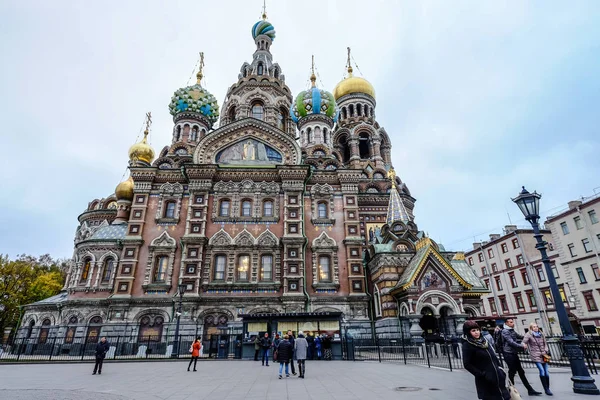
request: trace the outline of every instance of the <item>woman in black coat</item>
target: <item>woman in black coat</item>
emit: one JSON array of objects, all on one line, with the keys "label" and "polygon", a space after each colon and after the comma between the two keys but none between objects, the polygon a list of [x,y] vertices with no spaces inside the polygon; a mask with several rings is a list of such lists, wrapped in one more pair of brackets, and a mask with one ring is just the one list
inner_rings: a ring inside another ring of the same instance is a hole
[{"label": "woman in black coat", "polygon": [[466,321],[463,326],[464,339],[462,347],[463,361],[465,368],[475,377],[478,399],[485,400],[509,400],[510,396],[506,387],[506,374],[499,366],[498,359],[494,351],[487,341],[483,338],[478,324],[474,321]]},{"label": "woman in black coat", "polygon": [[282,378],[283,367],[285,363],[285,369],[286,377],[289,377],[289,362],[293,354],[293,348],[291,344],[288,339],[289,339],[288,335],[285,335],[283,340],[279,343],[278,350],[278,354],[277,358],[280,364],[279,373],[279,379],[283,379]]}]

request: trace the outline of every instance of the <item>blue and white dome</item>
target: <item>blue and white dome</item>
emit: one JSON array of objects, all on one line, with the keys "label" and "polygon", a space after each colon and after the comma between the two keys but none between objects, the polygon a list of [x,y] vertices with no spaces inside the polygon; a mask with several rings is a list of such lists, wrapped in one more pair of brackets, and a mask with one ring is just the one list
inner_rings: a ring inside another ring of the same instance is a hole
[{"label": "blue and white dome", "polygon": [[264,19],[254,24],[252,28],[252,35],[254,40],[260,35],[264,35],[268,36],[271,40],[275,40],[275,30],[272,24],[265,19]]}]

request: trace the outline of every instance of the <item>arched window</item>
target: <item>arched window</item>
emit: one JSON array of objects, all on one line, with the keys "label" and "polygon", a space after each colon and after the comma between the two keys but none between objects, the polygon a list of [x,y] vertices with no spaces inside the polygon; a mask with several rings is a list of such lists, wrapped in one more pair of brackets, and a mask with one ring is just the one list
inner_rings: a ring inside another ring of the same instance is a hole
[{"label": "arched window", "polygon": [[368,117],[369,117],[369,109],[368,105],[365,104],[364,107],[364,115]]},{"label": "arched window", "polygon": [[230,201],[225,199],[226,200],[221,200],[219,210],[219,216],[228,217],[230,214]]},{"label": "arched window", "polygon": [[329,139],[328,136],[328,131],[325,127],[323,130],[323,143],[328,144]]},{"label": "arched window", "polygon": [[181,126],[177,126],[176,130],[175,141],[179,141],[181,137]]},{"label": "arched window", "polygon": [[346,119],[347,117],[347,111],[346,107],[343,107],[342,110],[342,119]]},{"label": "arched window", "polygon": [[319,256],[319,281],[324,282],[331,282],[331,273],[330,258],[327,256]]},{"label": "arched window", "polygon": [[362,159],[366,159],[370,158],[369,140],[369,136],[365,133],[361,133],[359,137],[359,150],[360,158]]},{"label": "arched window", "polygon": [[50,319],[44,319],[42,323],[42,325],[38,339],[38,343],[43,344],[47,342],[49,331],[51,323]]},{"label": "arched window", "polygon": [[272,281],[273,277],[273,256],[271,255],[263,255],[261,258],[261,272],[260,277],[261,281]]},{"label": "arched window", "polygon": [[247,77],[248,71],[249,70],[245,69],[244,68],[243,75],[244,78]]},{"label": "arched window", "polygon": [[380,318],[381,314],[381,304],[380,293],[378,288],[377,285],[375,285],[374,296],[375,315]]},{"label": "arched window", "polygon": [[228,112],[229,118],[229,122],[231,122],[235,121],[236,117],[236,110],[234,106],[232,106],[229,110],[229,114]]},{"label": "arched window", "polygon": [[114,261],[112,258],[108,258],[104,263],[101,282],[105,283],[109,282],[114,268]]},{"label": "arched window", "polygon": [[157,283],[161,283],[165,282],[167,270],[168,262],[168,256],[158,256],[156,259],[156,263],[153,278],[153,282]]},{"label": "arched window", "polygon": [[237,275],[238,280],[243,281],[248,281],[250,262],[250,256],[248,255],[240,255],[238,258],[237,273],[238,277]]},{"label": "arched window", "polygon": [[280,69],[276,68],[274,70],[274,77],[277,79],[279,79],[279,70]]},{"label": "arched window", "polygon": [[318,218],[322,219],[323,218],[327,218],[327,203],[325,202],[319,202],[317,206],[318,212]]},{"label": "arched window", "polygon": [[192,128],[191,141],[196,141],[198,138],[198,134],[199,130],[198,126],[195,126]]},{"label": "arched window", "polygon": [[257,74],[259,75],[263,75],[263,67],[262,63],[259,63],[257,69]]},{"label": "arched window", "polygon": [[350,117],[354,117],[354,106],[355,105],[351,104],[349,106],[349,115]]},{"label": "arched window", "polygon": [[167,201],[165,205],[164,218],[175,218],[175,208],[176,204],[175,201]]},{"label": "arched window", "polygon": [[[69,326],[66,332],[64,340],[64,343],[70,344],[72,343],[75,336],[76,330],[76,326]],[[71,316],[69,319],[68,324],[71,325],[75,325],[79,322],[76,316]]]},{"label": "arched window", "polygon": [[224,280],[225,278],[226,256],[224,255],[218,255],[215,257],[214,270],[214,280]]},{"label": "arched window", "polygon": [[260,120],[264,120],[264,108],[262,104],[257,102],[253,104],[251,110],[252,114],[252,118],[258,119]]},{"label": "arched window", "polygon": [[89,325],[87,335],[87,343],[97,343],[100,335],[101,326],[103,321],[101,317],[99,316],[94,316],[91,320],[90,318]]},{"label": "arched window", "polygon": [[84,264],[81,275],[80,282],[84,282],[88,280],[89,275],[91,267],[91,261],[90,259],[86,259],[84,263]]},{"label": "arched window", "polygon": [[309,128],[307,129],[307,133],[308,139],[307,137],[308,143],[312,143],[313,141],[313,132],[311,128]]},{"label": "arched window", "polygon": [[264,201],[263,206],[263,217],[272,217],[273,215],[273,202],[270,200],[266,200],[268,201]]},{"label": "arched window", "polygon": [[31,320],[28,325],[26,338],[29,339],[31,337],[35,323],[35,321],[33,320]]},{"label": "arched window", "polygon": [[245,217],[251,217],[252,215],[252,201],[246,199],[242,201],[242,216]]},{"label": "arched window", "polygon": [[277,116],[278,120],[277,121],[277,125],[280,130],[285,131],[286,126],[285,125],[286,112],[284,108],[280,109]]},{"label": "arched window", "polygon": [[359,104],[357,106],[357,114],[358,116],[362,116],[362,106],[363,105]]}]

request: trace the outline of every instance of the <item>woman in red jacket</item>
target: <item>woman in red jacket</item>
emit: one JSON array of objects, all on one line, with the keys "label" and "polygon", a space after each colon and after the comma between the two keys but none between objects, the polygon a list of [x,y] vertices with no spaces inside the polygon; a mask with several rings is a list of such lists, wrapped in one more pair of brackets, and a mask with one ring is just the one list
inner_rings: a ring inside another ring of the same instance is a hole
[{"label": "woman in red jacket", "polygon": [[197,371],[196,368],[196,364],[200,354],[201,345],[200,340],[200,338],[196,338],[194,342],[191,347],[192,352],[191,353],[191,359],[187,370],[190,371],[190,368],[192,364],[193,361],[194,363],[194,367],[193,371]]}]

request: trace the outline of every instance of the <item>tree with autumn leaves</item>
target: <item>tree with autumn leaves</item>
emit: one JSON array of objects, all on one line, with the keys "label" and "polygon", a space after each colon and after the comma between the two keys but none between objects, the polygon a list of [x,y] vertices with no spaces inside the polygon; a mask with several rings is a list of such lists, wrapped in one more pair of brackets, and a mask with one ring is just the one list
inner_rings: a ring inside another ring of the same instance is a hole
[{"label": "tree with autumn leaves", "polygon": [[48,254],[39,257],[20,255],[14,260],[10,260],[8,256],[0,255],[0,335],[7,326],[16,327],[20,316],[20,306],[36,302],[58,294],[63,287],[66,276],[67,259],[54,259]]}]

